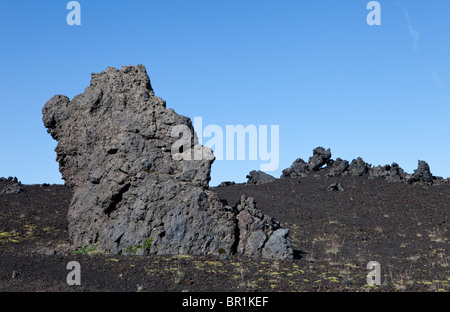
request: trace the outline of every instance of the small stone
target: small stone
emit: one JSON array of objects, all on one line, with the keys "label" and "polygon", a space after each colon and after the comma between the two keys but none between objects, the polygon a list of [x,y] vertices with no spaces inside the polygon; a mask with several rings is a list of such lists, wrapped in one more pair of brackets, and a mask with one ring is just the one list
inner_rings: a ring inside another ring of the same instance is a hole
[{"label": "small stone", "polygon": [[345,189],[341,183],[336,182],[336,183],[331,184],[327,189],[329,191],[345,191]]}]

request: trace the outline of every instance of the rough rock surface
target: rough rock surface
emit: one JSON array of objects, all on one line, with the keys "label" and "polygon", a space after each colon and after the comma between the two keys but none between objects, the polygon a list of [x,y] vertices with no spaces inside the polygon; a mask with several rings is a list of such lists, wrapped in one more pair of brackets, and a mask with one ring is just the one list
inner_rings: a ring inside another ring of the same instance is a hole
[{"label": "rough rock surface", "polygon": [[239,243],[236,250],[240,253],[254,256],[261,255],[266,258],[280,258],[284,259],[293,257],[293,251],[290,242],[287,238],[289,230],[282,229],[278,223],[270,217],[264,215],[261,211],[257,209],[253,198],[242,194],[240,204],[237,205],[238,214],[237,216],[239,232]]},{"label": "rough rock surface", "polygon": [[322,167],[330,162],[331,158],[331,150],[329,149],[326,150],[322,147],[318,147],[313,150],[313,156],[310,157],[308,163],[308,169],[310,172],[319,170]]},{"label": "rough rock surface", "polygon": [[[214,157],[211,150],[199,145],[190,119],[175,113],[174,109],[167,109],[165,101],[155,95],[144,66],[125,66],[120,69],[108,68],[103,73],[93,74],[90,86],[71,100],[65,96],[55,95],[43,107],[43,121],[49,132],[58,143],[55,149],[63,178],[68,186],[74,191],[68,214],[70,238],[74,247],[96,246],[98,252],[144,254],[233,254],[237,246],[247,246],[241,249],[244,255],[267,255],[280,259],[292,250],[288,240],[282,252],[258,245],[254,246],[246,235],[239,235],[244,212],[223,205],[214,193],[207,189],[210,178],[210,170]],[[252,236],[267,236],[270,243],[272,232],[252,226]],[[255,213],[249,212],[248,222],[252,223]]]},{"label": "rough rock surface", "polygon": [[250,172],[246,177],[248,179],[247,183],[251,184],[255,184],[258,185],[272,182],[276,180],[276,178],[266,173],[259,170],[258,171],[254,170]]},{"label": "rough rock surface", "polygon": [[307,177],[309,173],[308,169],[308,165],[303,159],[299,158],[297,158],[290,167],[283,170],[281,178],[292,178],[303,177]]},{"label": "rough rock surface", "polygon": [[379,166],[371,168],[369,171],[369,179],[374,178],[380,178],[384,179],[388,182],[403,182],[406,176],[406,174],[403,170],[397,163],[392,163],[392,165]]},{"label": "rough rock surface", "polygon": [[352,161],[348,167],[348,174],[354,176],[362,176],[368,174],[369,171],[371,167],[371,165],[367,163],[360,157],[356,159],[352,160]]},{"label": "rough rock surface", "polygon": [[416,183],[433,184],[433,176],[430,170],[429,164],[424,161],[420,160],[418,162],[418,167],[414,172],[412,176],[407,182],[410,183]]},{"label": "rough rock surface", "polygon": [[331,177],[343,175],[349,167],[349,162],[346,160],[342,160],[341,158],[337,158],[334,162],[332,162],[330,171],[326,174],[326,177]]},{"label": "rough rock surface", "polygon": [[313,150],[313,155],[309,159],[307,164],[303,159],[299,158],[295,160],[291,167],[283,170],[281,178],[289,178],[306,177],[312,172],[317,171],[326,165],[330,165],[332,162],[331,157],[331,153],[330,149],[325,150],[323,147],[318,147]]}]

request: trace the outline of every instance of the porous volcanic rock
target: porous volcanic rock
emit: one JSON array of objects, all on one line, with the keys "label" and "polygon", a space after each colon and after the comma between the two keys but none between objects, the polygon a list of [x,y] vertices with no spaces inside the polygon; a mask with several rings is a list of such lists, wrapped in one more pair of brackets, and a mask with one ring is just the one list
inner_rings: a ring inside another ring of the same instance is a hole
[{"label": "porous volcanic rock", "polygon": [[[65,96],[55,95],[43,107],[43,121],[52,137],[58,141],[56,151],[61,173],[66,184],[74,191],[68,214],[69,235],[74,248],[95,246],[99,252],[134,254],[191,254],[196,255],[211,254],[215,255],[232,254],[238,249],[246,256],[263,256],[282,259],[291,254],[292,248],[287,239],[282,253],[271,245],[271,235],[277,232],[252,226],[252,235],[266,235],[267,239],[255,246],[247,235],[240,235],[243,212],[247,210],[247,204],[242,211],[223,205],[215,194],[208,190],[211,167],[214,157],[210,149],[199,145],[190,119],[177,114],[173,109],[167,109],[165,101],[155,95],[144,65],[123,67],[119,70],[111,67],[100,73],[92,74],[90,86],[71,100]],[[252,224],[255,214],[252,209],[246,221]],[[257,218],[257,224],[266,224]],[[236,246],[247,246],[241,249]],[[279,232],[275,238],[281,237]]]}]

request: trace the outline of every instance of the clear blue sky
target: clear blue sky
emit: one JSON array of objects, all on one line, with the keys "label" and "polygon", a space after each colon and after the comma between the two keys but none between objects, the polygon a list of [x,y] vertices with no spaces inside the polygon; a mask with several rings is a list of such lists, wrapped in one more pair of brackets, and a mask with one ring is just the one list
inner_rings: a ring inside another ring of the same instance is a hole
[{"label": "clear blue sky", "polygon": [[[279,167],[277,171],[267,172],[277,177],[299,157],[307,160],[316,146],[331,148],[333,158],[341,157],[350,161],[359,156],[373,165],[397,163],[408,172],[413,172],[419,159],[429,162],[433,175],[450,177],[450,144],[450,1],[381,0],[381,26],[369,26],[366,22],[368,0],[337,1],[191,0],[137,1],[93,1],[81,0],[81,26],[69,26],[66,22],[68,1],[3,1],[0,7],[0,176],[16,176],[24,183],[62,183],[54,150],[56,143],[43,127],[41,108],[55,93],[72,97],[82,92],[89,84],[91,72],[100,72],[109,66],[119,68],[124,65],[145,64],[156,94],[178,113],[192,118],[199,116],[203,118],[203,125],[216,124],[225,129],[225,125],[280,125]],[[213,164],[211,186],[226,181],[244,182],[249,171],[259,168],[261,161],[221,160]]]}]

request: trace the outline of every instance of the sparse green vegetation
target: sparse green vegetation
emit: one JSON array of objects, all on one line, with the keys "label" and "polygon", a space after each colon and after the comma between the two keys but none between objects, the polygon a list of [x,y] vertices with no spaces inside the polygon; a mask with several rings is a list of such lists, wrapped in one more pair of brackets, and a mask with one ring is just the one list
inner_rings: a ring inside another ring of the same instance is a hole
[{"label": "sparse green vegetation", "polygon": [[97,249],[98,245],[99,244],[95,244],[90,246],[88,245],[84,246],[74,251],[73,250],[73,254],[88,254],[95,251]]},{"label": "sparse green vegetation", "polygon": [[146,239],[142,245],[136,244],[133,246],[127,246],[125,250],[127,252],[125,253],[130,253],[134,256],[137,252],[137,250],[142,249],[150,251],[153,239],[154,238],[150,237]]}]

